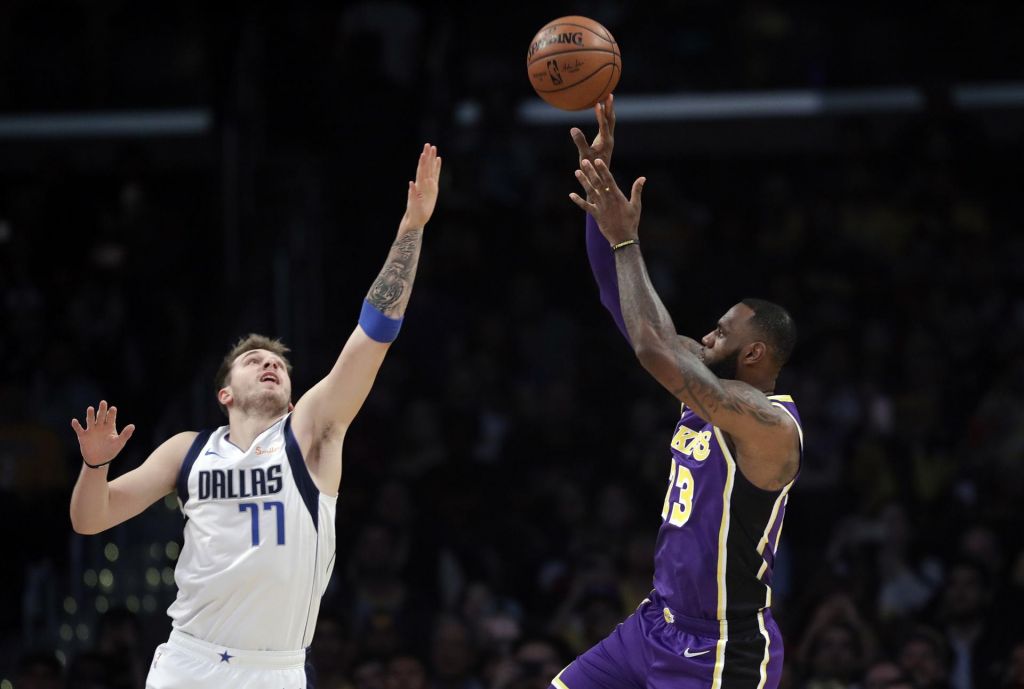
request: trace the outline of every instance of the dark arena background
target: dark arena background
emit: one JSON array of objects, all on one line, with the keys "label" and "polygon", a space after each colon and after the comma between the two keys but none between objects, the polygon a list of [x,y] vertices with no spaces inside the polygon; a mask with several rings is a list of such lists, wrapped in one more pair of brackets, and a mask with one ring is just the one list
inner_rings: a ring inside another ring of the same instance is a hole
[{"label": "dark arena background", "polygon": [[399,0],[305,4],[12,0],[0,4],[0,507],[4,553],[0,586],[0,689],[141,689],[155,646],[166,639],[183,523],[173,494],[135,519],[94,537],[72,532],[67,508],[81,460],[70,419],[106,398],[138,429],[110,473],[121,475],[173,433],[223,424],[211,380],[231,342],[252,330],[283,338],[291,347],[296,395],[325,375],[357,320],[362,299],[388,253],[422,142],[436,143],[445,161],[437,213],[429,225],[405,326],[346,442],[337,524],[339,552],[311,651],[323,689],[544,689],[559,670],[625,618],[648,593],[677,402],[644,373],[599,302],[584,250],[584,217],[569,200],[577,158],[568,127],[595,134],[594,113],[555,111],[532,92],[523,63],[530,39],[545,22],[568,13],[593,17],[611,30],[622,50],[614,170],[621,186],[647,175],[641,235],[652,278],[682,333],[700,338],[740,298],[757,295],[787,305],[801,330],[796,352],[778,387],[801,405],[807,441],[802,474],[791,494],[774,580],[774,611],[786,641],[785,689],[985,689],[1024,686],[1024,290],[1024,59],[1022,3],[590,2],[544,4],[418,3]]}]

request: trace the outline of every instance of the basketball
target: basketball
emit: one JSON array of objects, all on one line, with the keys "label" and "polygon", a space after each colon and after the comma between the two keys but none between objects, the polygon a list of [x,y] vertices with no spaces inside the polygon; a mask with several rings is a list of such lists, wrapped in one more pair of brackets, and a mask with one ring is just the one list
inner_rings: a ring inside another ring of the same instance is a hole
[{"label": "basketball", "polygon": [[606,97],[617,85],[621,71],[621,56],[618,46],[609,31],[598,22],[584,16],[567,16],[553,20],[540,29],[530,43],[527,58],[528,77],[535,91],[543,100],[559,109],[574,111],[589,108]]}]

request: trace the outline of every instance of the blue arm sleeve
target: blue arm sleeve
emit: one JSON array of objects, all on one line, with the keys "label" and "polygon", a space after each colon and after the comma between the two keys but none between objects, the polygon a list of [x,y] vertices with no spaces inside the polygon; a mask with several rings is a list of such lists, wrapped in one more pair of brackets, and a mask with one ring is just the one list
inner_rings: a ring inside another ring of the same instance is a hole
[{"label": "blue arm sleeve", "polygon": [[621,311],[614,253],[609,244],[601,234],[596,221],[588,214],[586,218],[586,243],[589,262],[600,292],[600,301],[611,314],[617,326],[629,344],[632,345]]}]

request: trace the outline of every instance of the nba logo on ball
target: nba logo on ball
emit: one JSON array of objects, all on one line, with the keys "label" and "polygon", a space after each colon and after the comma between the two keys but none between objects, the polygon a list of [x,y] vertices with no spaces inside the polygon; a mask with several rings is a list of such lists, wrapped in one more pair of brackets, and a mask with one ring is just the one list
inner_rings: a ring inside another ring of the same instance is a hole
[{"label": "nba logo on ball", "polygon": [[589,108],[606,97],[617,85],[621,72],[621,56],[616,42],[608,30],[598,22],[583,16],[568,16],[551,21],[539,30],[531,42],[527,57],[528,76],[534,89],[541,98],[557,108],[573,111]]}]

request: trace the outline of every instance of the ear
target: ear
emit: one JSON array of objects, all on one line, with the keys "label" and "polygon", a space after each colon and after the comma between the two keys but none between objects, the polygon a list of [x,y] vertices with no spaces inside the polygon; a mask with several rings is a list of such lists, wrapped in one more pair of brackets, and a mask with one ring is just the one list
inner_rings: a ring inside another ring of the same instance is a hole
[{"label": "ear", "polygon": [[233,402],[233,395],[229,386],[227,386],[218,390],[217,398],[219,403],[225,407],[230,407],[231,402]]},{"label": "ear", "polygon": [[754,365],[768,356],[767,348],[764,342],[757,341],[748,345],[743,355],[742,360],[744,364],[750,365]]}]

